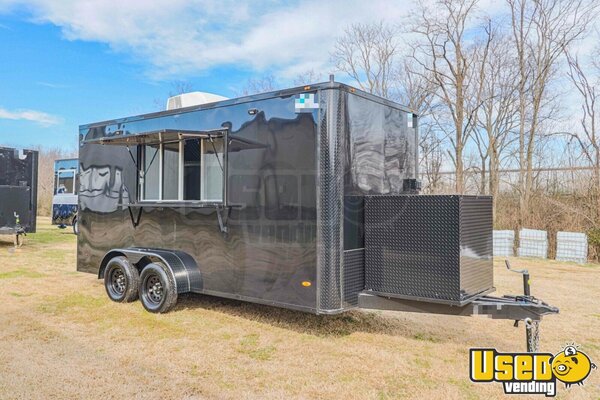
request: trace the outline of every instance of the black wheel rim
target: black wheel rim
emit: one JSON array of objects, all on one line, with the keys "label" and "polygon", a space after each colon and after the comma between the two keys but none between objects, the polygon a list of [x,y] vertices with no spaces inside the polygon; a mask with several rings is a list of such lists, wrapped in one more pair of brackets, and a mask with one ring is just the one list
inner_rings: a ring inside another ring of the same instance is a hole
[{"label": "black wheel rim", "polygon": [[122,297],[125,292],[127,283],[125,274],[121,267],[114,267],[110,272],[109,277],[108,288],[110,293],[112,297],[117,298]]},{"label": "black wheel rim", "polygon": [[163,287],[162,283],[158,275],[154,274],[150,274],[146,279],[144,284],[146,295],[147,300],[153,305],[159,305],[162,301],[164,296]]}]

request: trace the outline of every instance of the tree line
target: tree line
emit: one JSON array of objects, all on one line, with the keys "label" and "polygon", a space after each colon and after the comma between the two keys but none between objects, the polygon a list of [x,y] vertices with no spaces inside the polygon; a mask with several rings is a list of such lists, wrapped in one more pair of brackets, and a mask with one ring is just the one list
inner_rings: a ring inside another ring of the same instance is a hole
[{"label": "tree line", "polygon": [[[466,193],[494,195],[494,226],[518,229],[524,226],[553,230],[584,230],[597,237],[600,250],[600,147],[598,112],[600,88],[600,47],[588,39],[600,36],[596,24],[600,7],[595,0],[498,0],[492,12],[486,9],[483,0],[421,0],[401,22],[381,21],[349,25],[336,39],[330,53],[330,71],[307,71],[292,81],[296,86],[325,80],[328,73],[342,74],[354,85],[365,91],[394,100],[411,108],[420,116],[419,128],[420,172],[428,193]],[[556,166],[585,167],[581,175],[560,175],[572,185],[568,193],[549,188],[548,182],[540,179],[540,168]],[[250,79],[235,95],[244,95],[278,89],[278,81],[271,73],[262,77]],[[193,90],[189,82],[175,82],[171,95]],[[452,171],[452,179],[448,181],[446,171]],[[511,180],[503,174],[511,169]],[[159,101],[157,107],[164,108],[164,101]]]}]

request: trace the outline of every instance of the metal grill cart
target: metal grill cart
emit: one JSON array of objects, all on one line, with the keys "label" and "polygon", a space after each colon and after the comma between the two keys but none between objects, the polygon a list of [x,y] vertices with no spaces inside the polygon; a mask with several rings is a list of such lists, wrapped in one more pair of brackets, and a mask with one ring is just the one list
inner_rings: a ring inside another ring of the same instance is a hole
[{"label": "metal grill cart", "polygon": [[497,298],[488,296],[493,290],[491,198],[487,197],[418,195],[418,116],[405,107],[331,80],[325,83],[80,126],[78,270],[93,273],[104,279],[108,295],[115,301],[132,301],[139,297],[147,311],[166,312],[176,303],[178,293],[193,292],[243,300],[321,314],[334,314],[357,308],[384,309],[464,315],[482,314],[497,318],[527,321],[530,328],[545,315],[559,311],[528,295]]},{"label": "metal grill cart", "polygon": [[36,229],[38,152],[31,150],[22,150],[0,147],[0,234],[13,235],[15,239],[15,246],[20,247],[23,242],[23,237],[28,233],[34,233]]}]

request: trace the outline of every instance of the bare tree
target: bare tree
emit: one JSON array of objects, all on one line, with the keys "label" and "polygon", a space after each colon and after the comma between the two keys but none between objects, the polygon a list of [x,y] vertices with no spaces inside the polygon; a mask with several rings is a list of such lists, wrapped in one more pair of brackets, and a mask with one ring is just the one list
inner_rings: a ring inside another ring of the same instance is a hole
[{"label": "bare tree", "polygon": [[539,127],[543,104],[554,73],[557,60],[572,43],[584,33],[595,12],[595,5],[582,0],[507,0],[511,13],[511,21],[513,41],[516,53],[519,76],[518,88],[519,102],[519,225],[522,226],[529,206],[533,184],[533,158]]},{"label": "bare tree", "polygon": [[356,82],[360,89],[386,98],[390,95],[389,91],[394,68],[394,64],[398,51],[397,30],[392,26],[383,22],[368,24],[353,24],[347,28],[342,36],[337,39],[331,54],[331,60],[336,69],[345,73]]},{"label": "bare tree", "polygon": [[441,170],[444,159],[444,150],[442,140],[436,134],[430,134],[425,136],[419,141],[420,159],[420,166],[422,171],[422,175],[425,179],[424,190],[428,193],[432,194],[441,192],[442,186],[442,179]]},{"label": "bare tree", "polygon": [[518,125],[517,114],[517,92],[518,72],[514,62],[514,56],[511,51],[511,43],[508,37],[504,37],[498,32],[494,43],[484,64],[485,72],[485,78],[482,83],[482,103],[479,110],[478,125],[474,135],[475,142],[481,159],[481,168],[480,193],[488,193],[493,196],[493,209],[494,221],[496,214],[496,204],[499,194],[500,174],[499,174],[503,156],[506,157],[506,149],[514,140],[513,133]]},{"label": "bare tree", "polygon": [[317,72],[313,69],[304,72],[296,76],[293,82],[295,86],[299,86],[316,83],[321,82],[324,80],[323,74]]},{"label": "bare tree", "polygon": [[169,97],[191,92],[195,90],[193,85],[190,81],[186,81],[178,80],[170,83],[171,89],[168,94]]},{"label": "bare tree", "polygon": [[434,122],[433,113],[436,112],[434,101],[436,87],[427,72],[422,70],[418,73],[414,73],[419,67],[409,58],[405,58],[395,72],[391,87],[396,94],[395,98],[419,115],[418,129],[419,135],[419,166],[426,183],[425,190],[430,193],[435,193],[440,190],[441,178],[440,174],[444,159],[444,144]]},{"label": "bare tree", "polygon": [[54,193],[54,161],[58,159],[69,158],[77,158],[77,152],[54,148],[48,148],[38,147],[34,149],[39,152],[38,159],[38,206],[37,211],[39,215],[47,216],[51,215],[52,201]]},{"label": "bare tree", "polygon": [[[600,213],[600,134],[598,127],[600,112],[600,65],[594,64],[587,72],[582,65],[578,57],[567,53],[567,59],[569,67],[567,74],[577,91],[582,103],[581,106],[580,131],[569,135],[579,144],[581,152],[587,161],[593,168],[593,175],[592,192],[593,196],[596,200],[594,217]],[[596,48],[595,54],[591,57],[595,60],[600,56],[600,52]]]},{"label": "bare tree", "polygon": [[[463,153],[468,137],[476,123],[477,111],[481,97],[481,74],[484,70],[481,66],[487,56],[492,37],[488,26],[481,28],[485,39],[480,43],[472,43],[467,38],[467,30],[474,17],[475,9],[478,0],[438,0],[434,2],[435,11],[422,2],[411,30],[419,39],[413,44],[411,57],[419,67],[415,72],[436,86],[435,95],[443,109],[439,114],[434,114],[434,119],[441,129],[445,131],[453,151],[448,153],[455,167],[456,173],[455,191],[459,193],[464,193],[464,166]],[[470,96],[475,96],[475,101],[469,102]]]},{"label": "bare tree", "polygon": [[275,77],[271,74],[267,74],[259,78],[251,78],[247,80],[244,87],[240,91],[236,92],[236,96],[245,96],[255,94],[268,92],[276,90],[277,86]]}]

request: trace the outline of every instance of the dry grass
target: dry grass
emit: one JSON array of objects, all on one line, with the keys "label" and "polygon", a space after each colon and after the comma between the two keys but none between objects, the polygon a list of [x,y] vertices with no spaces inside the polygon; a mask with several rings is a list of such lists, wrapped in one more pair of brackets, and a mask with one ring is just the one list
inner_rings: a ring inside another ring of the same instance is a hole
[{"label": "dry grass", "polygon": [[[195,295],[183,297],[174,312],[164,315],[147,314],[138,302],[124,305],[108,302],[102,283],[92,275],[75,272],[75,236],[50,226],[47,219],[41,219],[38,234],[29,236],[23,248],[13,251],[8,236],[0,240],[0,398],[47,399],[80,398],[172,398],[261,399],[302,398],[387,399],[404,398],[485,399],[503,397],[499,384],[472,384],[468,377],[468,348],[477,346],[494,347],[502,351],[518,351],[524,348],[524,332],[507,321],[403,313],[353,312],[334,317],[317,316],[262,306]],[[600,308],[598,304],[600,267],[514,259],[514,266],[530,268],[534,294],[561,308],[561,314],[546,319],[542,325],[542,350],[556,352],[567,342],[579,342],[595,362],[600,363]],[[600,398],[600,372],[594,371],[584,387],[559,388],[559,398]],[[522,281],[518,275],[509,273],[497,262],[495,276],[498,293],[520,293]]]}]

